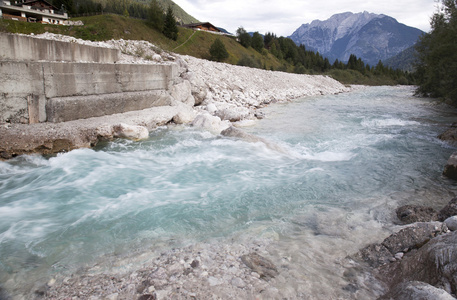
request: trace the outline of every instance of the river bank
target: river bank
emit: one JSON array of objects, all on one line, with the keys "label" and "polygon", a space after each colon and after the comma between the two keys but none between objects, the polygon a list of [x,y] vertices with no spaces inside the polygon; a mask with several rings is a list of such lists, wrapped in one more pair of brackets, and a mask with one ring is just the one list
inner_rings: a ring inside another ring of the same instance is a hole
[{"label": "river bank", "polygon": [[[3,124],[3,130],[11,131],[18,142],[25,136],[30,152],[71,150],[73,144],[66,149],[64,140],[81,140],[85,147],[96,146],[99,141],[112,139],[120,134],[115,129],[120,123],[147,128],[150,138],[136,143],[118,140],[101,149],[81,149],[46,159],[36,156],[25,156],[4,164],[5,194],[12,203],[1,207],[6,228],[0,239],[7,244],[2,263],[11,268],[0,289],[0,298],[99,299],[374,299],[388,291],[388,284],[376,278],[372,270],[351,257],[368,244],[377,243],[400,230],[393,212],[398,206],[409,202],[430,203],[439,210],[454,192],[440,176],[442,157],[450,152],[440,146],[435,129],[443,123],[425,109],[430,103],[410,99],[411,88],[391,88],[394,92],[379,89],[361,89],[358,93],[319,97],[349,91],[345,87],[328,78],[261,71],[181,57],[177,61],[180,65],[181,91],[185,91],[176,105],[120,115],[54,124],[37,124],[38,131],[28,130],[28,125]],[[245,143],[237,139],[218,138],[218,133],[232,124],[254,124],[269,121],[269,126],[246,130],[278,144],[286,153],[259,143]],[[176,126],[162,127],[170,122],[194,124],[194,128]],[[39,139],[51,133],[56,137],[45,144]],[[290,101],[305,94],[310,97],[304,100]],[[102,256],[96,250],[97,246],[106,249]],[[213,133],[197,130],[200,125]],[[278,117],[291,106],[284,118]],[[48,146],[35,150],[40,143]]]},{"label": "river bank", "polygon": [[271,103],[287,101],[301,97],[346,92],[350,89],[328,77],[291,74],[254,69],[207,61],[187,56],[182,56],[162,51],[150,43],[143,41],[133,41],[115,40],[104,42],[93,42],[76,39],[71,37],[46,33],[33,37],[122,50],[122,54],[118,64],[158,64],[174,62],[179,66],[179,78],[171,90],[172,105],[123,114],[57,123],[46,123],[25,125],[14,123],[1,124],[0,131],[2,138],[0,145],[0,158],[7,159],[18,155],[35,153],[49,154],[81,148],[94,146],[101,140],[111,139],[116,136],[111,129],[122,123],[133,126],[144,126],[149,132],[158,126],[172,122],[180,124],[188,124],[193,122],[197,115],[204,115],[203,119],[212,121],[199,122],[193,125],[211,124],[209,129],[216,133],[228,127],[230,122],[255,119],[262,116],[255,111],[260,108]]}]

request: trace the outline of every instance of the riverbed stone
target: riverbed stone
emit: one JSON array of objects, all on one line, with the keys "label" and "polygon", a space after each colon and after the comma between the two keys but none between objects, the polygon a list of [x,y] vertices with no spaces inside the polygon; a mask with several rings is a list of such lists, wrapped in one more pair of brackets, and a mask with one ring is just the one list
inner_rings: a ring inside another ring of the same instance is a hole
[{"label": "riverbed stone", "polygon": [[438,222],[433,222],[427,223],[423,222],[419,222],[405,228],[396,233],[393,234],[384,240],[382,243],[392,254],[396,254],[406,248],[412,249],[415,248],[419,248],[426,243],[431,239],[440,234],[446,231],[447,229],[442,223]]},{"label": "riverbed stone", "polygon": [[400,207],[396,209],[396,214],[399,220],[404,224],[409,224],[417,222],[424,222],[437,221],[438,219],[437,212],[433,208],[429,207],[414,205],[405,205]]},{"label": "riverbed stone", "polygon": [[448,130],[438,136],[441,140],[444,140],[454,144],[457,143],[457,122],[454,122]]},{"label": "riverbed stone", "polygon": [[443,221],[450,217],[457,215],[457,197],[455,198],[454,198],[439,212],[438,217],[440,221]]},{"label": "riverbed stone", "polygon": [[456,300],[451,295],[442,289],[437,288],[427,283],[418,281],[407,281],[399,284],[388,293],[380,298],[380,300],[431,300]]},{"label": "riverbed stone", "polygon": [[400,282],[407,281],[421,281],[443,289],[450,294],[455,294],[457,290],[457,230],[434,238],[425,245],[410,255],[404,257],[401,261],[381,267],[379,271],[384,280],[393,287]]},{"label": "riverbed stone", "polygon": [[457,180],[457,152],[454,152],[450,157],[447,162],[444,168],[443,175],[447,177],[452,179]]},{"label": "riverbed stone", "polygon": [[453,216],[448,218],[443,222],[447,227],[448,229],[452,231],[456,231],[457,229],[457,216]]},{"label": "riverbed stone", "polygon": [[255,272],[259,274],[262,279],[268,280],[277,276],[279,273],[275,265],[271,261],[264,257],[256,253],[250,253],[240,257],[242,262],[251,269]]},{"label": "riverbed stone", "polygon": [[147,139],[149,136],[149,132],[147,128],[143,126],[124,124],[126,123],[121,123],[118,125],[113,126],[113,135],[114,137],[130,139],[134,140],[138,140]]},{"label": "riverbed stone", "polygon": [[419,248],[438,235],[447,231],[447,227],[443,223],[437,222],[423,223],[425,222],[418,222],[400,230],[400,231],[389,236],[381,244],[372,244],[367,246],[359,251],[356,257],[368,263],[371,267],[376,268],[390,262],[394,262],[402,258],[399,253],[404,253]]}]

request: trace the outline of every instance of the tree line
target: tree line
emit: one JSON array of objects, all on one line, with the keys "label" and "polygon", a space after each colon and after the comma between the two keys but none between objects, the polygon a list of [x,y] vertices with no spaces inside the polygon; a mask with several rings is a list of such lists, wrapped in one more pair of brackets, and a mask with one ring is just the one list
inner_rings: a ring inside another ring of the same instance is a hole
[{"label": "tree line", "polygon": [[63,9],[71,15],[80,15],[98,13],[111,13],[146,20],[149,26],[163,33],[167,37],[173,40],[177,40],[178,34],[178,29],[172,7],[168,7],[165,12],[156,0],[151,0],[148,5],[131,0],[111,0],[103,4],[97,1],[91,0],[51,0],[52,4],[57,7]]},{"label": "tree line", "polygon": [[442,0],[441,6],[431,19],[431,29],[430,33],[423,35],[416,47],[418,54],[418,60],[416,66],[417,85],[418,84],[417,94],[427,96],[445,99],[450,104],[457,105],[457,0]]},{"label": "tree line", "polygon": [[[298,74],[311,73],[324,73],[333,70],[352,70],[358,72],[364,76],[382,76],[387,77],[399,84],[412,84],[414,81],[414,76],[410,72],[399,70],[395,70],[390,67],[384,65],[380,60],[376,66],[371,66],[363,62],[361,58],[357,58],[354,54],[350,55],[349,59],[347,63],[337,60],[331,63],[328,58],[324,57],[318,52],[311,51],[306,49],[305,45],[296,45],[294,41],[289,38],[283,37],[278,37],[273,33],[269,32],[262,36],[259,32],[255,32],[251,35],[242,26],[236,30],[236,36],[239,43],[246,48],[251,47],[260,53],[264,54],[269,52],[279,60],[285,62],[293,67],[293,72]],[[238,64],[253,67],[263,67],[251,59],[243,57]],[[286,71],[288,68],[284,66],[279,70]]]}]

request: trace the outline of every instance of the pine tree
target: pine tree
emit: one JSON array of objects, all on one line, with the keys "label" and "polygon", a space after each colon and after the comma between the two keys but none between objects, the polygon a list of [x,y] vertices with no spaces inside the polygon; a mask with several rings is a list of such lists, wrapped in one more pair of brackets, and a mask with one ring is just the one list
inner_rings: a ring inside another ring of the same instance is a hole
[{"label": "pine tree", "polygon": [[151,1],[148,8],[148,15],[147,17],[148,25],[156,29],[161,32],[163,31],[164,25],[164,16],[163,11],[159,4],[158,4],[157,0],[151,0]]},{"label": "pine tree", "polygon": [[416,67],[416,71],[418,86],[417,93],[425,96],[438,97],[446,99],[452,104],[457,105],[457,0],[442,0],[442,6],[436,14],[432,17],[431,24],[431,32],[422,36],[420,41],[416,49],[419,54],[418,57],[419,61]]},{"label": "pine tree", "polygon": [[176,24],[176,20],[174,16],[173,10],[171,6],[169,6],[166,13],[165,18],[163,30],[163,34],[170,39],[175,40],[176,42],[178,35],[178,28]]},{"label": "pine tree", "polygon": [[261,53],[264,47],[264,42],[263,38],[260,34],[259,32],[255,32],[252,37],[251,41],[251,45],[257,52]]},{"label": "pine tree", "polygon": [[237,34],[237,38],[239,42],[243,47],[248,48],[251,46],[251,42],[252,38],[251,37],[243,27],[239,27],[236,32]]},{"label": "pine tree", "polygon": [[228,53],[224,44],[218,37],[213,43],[210,48],[209,51],[212,60],[213,60],[221,62],[225,60],[229,57],[229,53]]}]

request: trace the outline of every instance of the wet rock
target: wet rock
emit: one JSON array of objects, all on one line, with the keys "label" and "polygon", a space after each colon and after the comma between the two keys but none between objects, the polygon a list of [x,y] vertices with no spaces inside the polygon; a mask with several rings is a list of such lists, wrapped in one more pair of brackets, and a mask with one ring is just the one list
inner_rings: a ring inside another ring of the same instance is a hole
[{"label": "wet rock", "polygon": [[173,118],[173,122],[177,124],[187,124],[193,122],[196,116],[196,114],[192,108],[188,106],[181,104],[178,112]]},{"label": "wet rock", "polygon": [[405,205],[397,208],[396,213],[399,220],[404,224],[409,224],[417,222],[425,222],[436,221],[438,220],[437,213],[433,208],[429,207],[420,206],[412,205]]},{"label": "wet rock", "polygon": [[149,136],[149,132],[147,128],[143,126],[130,125],[122,123],[121,124],[114,126],[113,127],[113,136],[119,138],[125,138],[134,140],[138,140],[147,139]]},{"label": "wet rock", "polygon": [[385,277],[385,281],[393,287],[399,282],[408,281],[421,281],[443,289],[450,294],[455,294],[457,290],[457,232],[452,232],[447,234],[441,235],[433,239],[414,253],[405,257],[397,263],[386,265],[380,268],[380,274]]},{"label": "wet rock", "polygon": [[200,264],[198,260],[193,260],[191,264],[189,265],[193,268],[195,268],[199,267]]},{"label": "wet rock", "polygon": [[441,139],[452,143],[456,143],[457,141],[457,123],[453,123],[449,129],[437,137]]},{"label": "wet rock", "polygon": [[456,231],[457,229],[457,216],[453,216],[448,218],[443,222],[447,227],[448,229],[452,231]]},{"label": "wet rock", "polygon": [[410,282],[404,282],[398,285],[387,294],[380,298],[380,300],[415,300],[419,299],[424,300],[450,300],[455,299],[450,294],[443,290],[426,283],[417,281],[412,281]]},{"label": "wet rock", "polygon": [[447,177],[452,179],[457,180],[457,152],[454,152],[450,157],[446,164],[444,168],[443,175]]},{"label": "wet rock", "polygon": [[207,130],[215,134],[218,134],[230,126],[230,123],[227,121],[222,121],[219,117],[213,116],[207,113],[204,113],[197,115],[193,122],[192,121],[192,126],[203,129]]},{"label": "wet rock", "polygon": [[247,142],[256,143],[260,142],[272,150],[277,151],[283,153],[288,153],[282,147],[267,140],[252,134],[247,133],[244,131],[240,129],[233,126],[230,126],[230,127],[226,129],[221,132],[221,135],[231,137],[238,138],[243,140]]},{"label": "wet rock", "polygon": [[450,217],[457,215],[457,197],[453,199],[439,212],[438,217],[440,221],[443,221]]},{"label": "wet rock", "polygon": [[[409,226],[392,235],[387,238],[380,244],[375,244],[369,245],[361,250],[359,252],[356,256],[366,262],[371,266],[375,268],[388,263],[397,261],[397,259],[401,259],[399,253],[403,253],[410,250],[419,248],[436,236],[447,231],[447,227],[440,222],[424,223],[419,222]],[[398,254],[398,258],[394,257]]]},{"label": "wet rock", "polygon": [[137,300],[157,300],[157,297],[155,293],[153,294],[145,294],[138,297]]},{"label": "wet rock", "polygon": [[358,257],[369,264],[370,266],[375,268],[382,265],[389,263],[391,258],[392,258],[392,254],[384,245],[380,244],[371,244],[360,250],[357,256]]},{"label": "wet rock", "polygon": [[442,223],[436,222],[430,223],[416,223],[393,234],[384,240],[382,243],[392,254],[396,254],[406,248],[412,249],[413,248],[419,248],[437,235],[447,231],[447,229]]},{"label": "wet rock", "polygon": [[256,253],[252,253],[245,255],[241,256],[241,261],[247,266],[255,272],[259,274],[261,278],[268,280],[277,276],[279,273],[275,265],[271,261],[264,257]]}]

